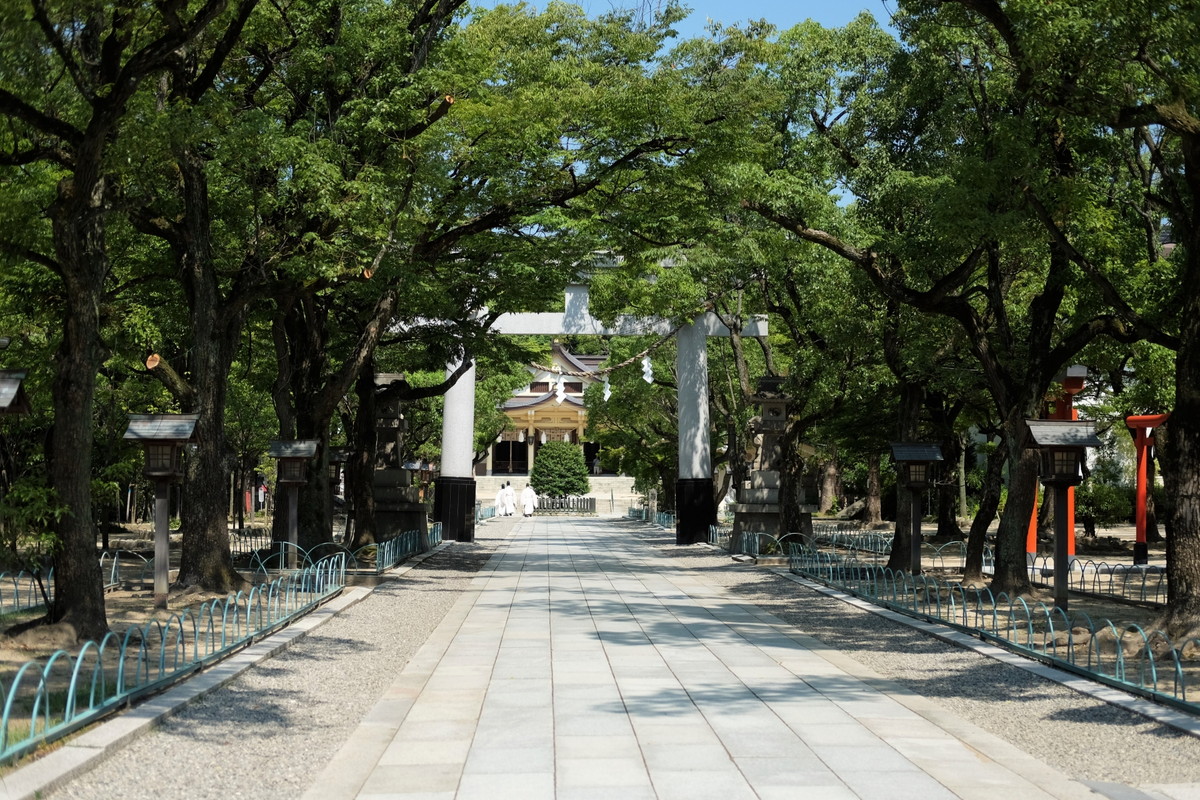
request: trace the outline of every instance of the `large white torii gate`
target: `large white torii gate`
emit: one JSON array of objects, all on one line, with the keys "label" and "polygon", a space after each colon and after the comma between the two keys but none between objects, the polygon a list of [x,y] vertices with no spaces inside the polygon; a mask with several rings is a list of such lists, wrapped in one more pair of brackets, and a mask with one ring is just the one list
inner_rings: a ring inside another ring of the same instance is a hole
[{"label": "large white torii gate", "polygon": [[[709,527],[716,519],[712,473],[708,394],[707,337],[729,337],[730,331],[713,312],[706,312],[677,331],[678,474],[676,484],[676,538],[679,545],[707,541]],[[443,523],[443,538],[473,542],[476,492],[472,466],[474,425],[475,370],[473,364],[445,395],[441,471],[436,486],[434,519]],[[667,335],[678,327],[664,319],[621,317],[611,327],[592,317],[588,309],[588,287],[580,283],[566,287],[564,313],[518,313],[502,315],[491,329],[501,335]],[[766,336],[768,323],[763,316],[749,320],[741,332],[748,337]],[[447,375],[454,371],[458,364],[448,366]]]}]

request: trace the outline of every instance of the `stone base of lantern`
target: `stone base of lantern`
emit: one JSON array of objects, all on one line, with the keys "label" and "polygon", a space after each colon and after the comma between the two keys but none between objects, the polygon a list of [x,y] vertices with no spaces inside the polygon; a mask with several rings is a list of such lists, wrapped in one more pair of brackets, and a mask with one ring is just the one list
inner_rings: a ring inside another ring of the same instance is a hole
[{"label": "stone base of lantern", "polygon": [[733,541],[735,548],[741,546],[743,533],[765,534],[776,540],[783,534],[781,507],[779,503],[780,476],[777,470],[756,470],[751,473],[751,479],[743,484],[737,491],[737,502],[734,506]]},{"label": "stone base of lantern", "polygon": [[378,541],[385,541],[412,530],[419,531],[420,549],[424,551],[429,548],[427,518],[427,509],[420,500],[418,487],[406,484],[411,483],[411,473],[406,469],[377,469],[374,474],[375,519]]}]

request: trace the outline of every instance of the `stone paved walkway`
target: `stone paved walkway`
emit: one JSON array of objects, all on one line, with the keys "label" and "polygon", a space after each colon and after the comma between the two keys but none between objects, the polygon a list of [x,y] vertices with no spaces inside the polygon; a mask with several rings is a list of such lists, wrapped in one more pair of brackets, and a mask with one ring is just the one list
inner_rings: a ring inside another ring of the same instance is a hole
[{"label": "stone paved walkway", "polygon": [[1098,798],[1098,794],[920,697],[891,689],[857,671],[852,662],[754,606],[746,605],[643,548],[622,541],[619,527],[584,520],[535,518],[517,523],[510,538],[304,797],[308,798],[519,800],[594,798],[683,800],[903,798]]}]

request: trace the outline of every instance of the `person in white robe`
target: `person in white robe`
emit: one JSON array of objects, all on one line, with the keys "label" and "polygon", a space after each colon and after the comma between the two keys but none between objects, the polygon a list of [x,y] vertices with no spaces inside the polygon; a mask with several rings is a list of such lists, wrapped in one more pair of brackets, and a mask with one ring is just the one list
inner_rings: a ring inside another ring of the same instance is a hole
[{"label": "person in white robe", "polygon": [[538,505],[538,500],[537,495],[531,486],[527,484],[524,488],[521,494],[521,501],[524,517],[531,517]]},{"label": "person in white robe", "polygon": [[516,501],[515,491],[512,487],[511,481],[505,484],[505,493],[504,502],[506,515],[511,516],[515,515]]},{"label": "person in white robe", "polygon": [[502,483],[498,489],[494,501],[495,516],[505,516],[505,506],[504,484]]}]

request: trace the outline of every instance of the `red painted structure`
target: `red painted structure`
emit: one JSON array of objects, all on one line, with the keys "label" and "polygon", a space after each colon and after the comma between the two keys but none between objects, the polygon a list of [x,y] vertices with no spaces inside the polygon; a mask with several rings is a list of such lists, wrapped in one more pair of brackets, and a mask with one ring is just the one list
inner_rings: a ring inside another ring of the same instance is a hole
[{"label": "red painted structure", "polygon": [[1126,418],[1126,425],[1135,432],[1136,464],[1137,470],[1135,504],[1135,526],[1136,534],[1134,550],[1134,565],[1144,565],[1148,563],[1148,547],[1146,539],[1146,521],[1148,482],[1148,461],[1150,450],[1154,445],[1153,429],[1166,422],[1170,415],[1165,413],[1155,415],[1131,415]]},{"label": "red painted structure", "polygon": [[[1068,375],[1062,379],[1062,394],[1048,403],[1043,415],[1046,419],[1069,420],[1079,420],[1078,412],[1073,406],[1073,398],[1083,390],[1086,375]],[[1067,494],[1066,512],[1067,549],[1068,555],[1073,557],[1076,551],[1075,528],[1075,486],[1065,487]],[[1041,500],[1037,500],[1034,505],[1027,534],[1027,553],[1035,554],[1037,550],[1038,513]]]}]

